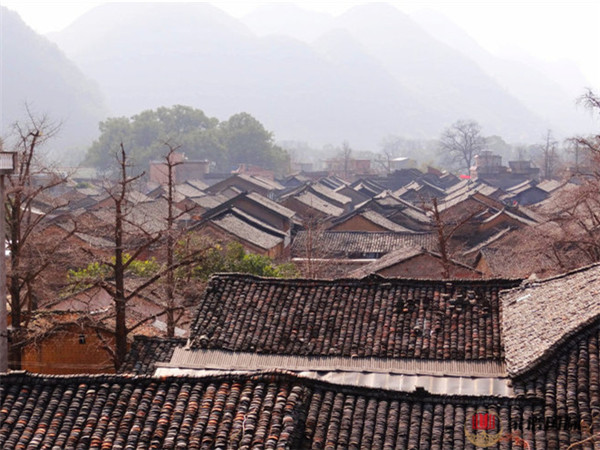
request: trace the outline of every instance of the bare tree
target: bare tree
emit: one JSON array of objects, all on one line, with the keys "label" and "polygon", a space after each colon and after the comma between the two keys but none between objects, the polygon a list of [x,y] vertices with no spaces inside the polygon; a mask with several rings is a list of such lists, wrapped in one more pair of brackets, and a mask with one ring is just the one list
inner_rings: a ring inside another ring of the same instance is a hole
[{"label": "bare tree", "polygon": [[327,223],[324,217],[317,215],[310,215],[303,220],[303,226],[305,234],[303,244],[300,250],[303,254],[303,260],[301,266],[301,271],[306,278],[317,278],[326,276],[327,269],[331,269],[331,262],[327,260],[331,253],[326,247],[324,239]]},{"label": "bare tree", "polygon": [[422,209],[428,213],[432,219],[431,228],[436,237],[437,241],[438,250],[440,254],[441,264],[443,269],[442,274],[443,278],[449,278],[451,273],[451,265],[452,255],[459,250],[452,242],[456,235],[465,228],[474,217],[485,209],[483,206],[467,212],[456,217],[450,217],[441,210],[438,204],[438,199],[434,197],[429,201],[422,200]]},{"label": "bare tree", "polygon": [[[584,159],[589,165],[579,171],[579,186],[555,194],[555,207],[548,215],[548,220],[559,225],[560,235],[556,237],[554,245],[562,254],[575,249],[578,253],[578,264],[583,264],[600,261],[600,134],[584,137],[580,136],[571,139],[570,143],[578,148],[578,159]],[[590,109],[593,114],[600,114],[600,98],[589,89],[579,100],[584,106]]]},{"label": "bare tree", "polygon": [[[577,137],[573,138],[573,141],[579,144],[581,149],[588,152],[592,155],[596,155],[600,154],[600,134],[586,137]],[[591,114],[600,116],[600,96],[596,94],[590,89],[588,89],[585,94],[578,99],[578,102],[591,111]]]},{"label": "bare tree", "polygon": [[544,179],[552,179],[558,166],[559,158],[557,149],[558,143],[553,137],[551,130],[547,130],[547,132],[544,138],[544,143],[540,146],[542,163],[543,175]]},{"label": "bare tree", "polygon": [[[174,208],[175,178],[175,167],[182,163],[175,158],[178,147],[168,143],[165,143],[168,149],[168,153],[165,157],[165,163],[167,170],[167,213],[166,222],[167,226],[166,231],[166,266],[168,269],[166,276],[166,311],[167,337],[174,337],[176,324],[183,314],[181,310],[177,308],[175,296],[176,286],[176,278],[173,268],[175,264],[175,254],[176,236],[175,221],[186,211],[176,214]],[[179,313],[177,318],[176,313]]]},{"label": "bare tree", "polygon": [[459,120],[442,132],[440,143],[442,151],[448,154],[453,161],[468,170],[471,168],[474,156],[485,147],[485,139],[481,134],[481,128],[479,124],[472,120]]},{"label": "bare tree", "polygon": [[347,180],[348,178],[352,153],[352,149],[347,141],[344,141],[342,145],[341,154],[342,159],[343,157],[343,163],[344,179]]},{"label": "bare tree", "polygon": [[[167,216],[164,220],[166,227],[159,229],[147,227],[135,217],[139,216],[138,205],[130,197],[136,183],[144,174],[143,172],[133,176],[129,175],[130,166],[123,144],[121,144],[117,158],[119,166],[118,180],[105,188],[112,205],[112,238],[115,246],[112,259],[102,261],[100,265],[108,268],[109,274],[108,278],[101,274],[94,279],[78,280],[89,287],[91,284],[101,286],[111,295],[114,305],[114,331],[115,341],[113,346],[111,342],[104,340],[104,348],[111,356],[117,369],[126,357],[128,336],[141,326],[162,316],[166,316],[168,332],[173,336],[176,324],[184,308],[175,303],[175,282],[174,271],[180,267],[198,262],[209,247],[198,248],[176,261],[174,251],[176,239],[175,232],[175,222],[179,215],[174,210],[174,175],[173,170],[177,164],[173,156],[177,147],[168,144],[167,169],[170,174],[168,178],[167,193],[168,205]],[[127,305],[135,298],[154,286],[162,279],[166,279],[166,301],[159,313],[149,315],[133,323],[127,316]],[[126,285],[129,271],[134,263],[152,248],[157,248],[166,244],[167,261],[156,271],[134,284]],[[104,315],[103,320],[111,318]]]},{"label": "bare tree", "polygon": [[[65,241],[40,242],[40,232],[47,218],[51,217],[63,204],[46,202],[46,207],[42,209],[37,206],[38,201],[52,190],[65,182],[67,178],[49,167],[42,159],[42,146],[58,132],[59,126],[50,122],[46,117],[36,118],[27,107],[27,119],[24,123],[18,122],[14,125],[16,139],[15,150],[17,154],[17,163],[14,173],[9,177],[6,204],[6,213],[8,248],[10,252],[8,282],[9,300],[12,326],[10,358],[12,368],[20,368],[22,345],[25,339],[24,332],[27,327],[27,316],[39,306],[39,292],[44,290],[38,286],[43,274],[52,264],[56,263],[57,255],[64,249]],[[76,232],[76,227],[72,226],[65,239]]]}]

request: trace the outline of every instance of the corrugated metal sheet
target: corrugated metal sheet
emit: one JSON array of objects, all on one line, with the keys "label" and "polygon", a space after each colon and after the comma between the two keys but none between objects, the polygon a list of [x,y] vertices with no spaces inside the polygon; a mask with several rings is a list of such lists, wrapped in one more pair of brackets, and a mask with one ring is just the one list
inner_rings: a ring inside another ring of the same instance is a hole
[{"label": "corrugated metal sheet", "polygon": [[[375,373],[332,371],[299,371],[298,375],[304,377],[336,384],[406,392],[414,392],[420,388],[431,394],[442,395],[488,396],[509,397],[513,396],[513,391],[507,378],[471,377],[464,377],[417,375],[405,375],[386,373]],[[248,373],[248,371],[232,370],[177,368],[173,367],[158,367],[154,376],[204,376],[228,373]]]},{"label": "corrugated metal sheet", "polygon": [[379,373],[386,373],[446,376],[505,377],[506,373],[504,364],[498,361],[480,360],[469,361],[451,360],[431,360],[409,359],[328,357],[320,357],[285,355],[276,355],[241,352],[230,352],[219,350],[176,348],[169,365],[173,367],[211,369],[240,370],[267,370],[283,368],[287,370],[302,371],[308,370],[327,371],[365,371]]}]

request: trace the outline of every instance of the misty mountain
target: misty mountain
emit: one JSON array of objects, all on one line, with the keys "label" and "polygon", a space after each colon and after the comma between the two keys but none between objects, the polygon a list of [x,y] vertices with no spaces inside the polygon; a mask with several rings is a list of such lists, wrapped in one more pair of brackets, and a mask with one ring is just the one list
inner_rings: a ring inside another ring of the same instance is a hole
[{"label": "misty mountain", "polygon": [[306,10],[299,6],[291,3],[268,3],[247,14],[242,20],[244,24],[258,36],[277,35],[284,35],[307,43],[311,43],[323,35],[332,30],[334,22],[333,16],[323,13],[315,12]]},{"label": "misty mountain", "polygon": [[[583,87],[587,85],[584,77],[575,67],[566,63],[545,63],[523,55],[521,60],[498,58],[484,49],[463,30],[443,15],[430,10],[422,10],[411,15],[429,34],[470,58],[501,86],[530,109],[537,112],[548,123],[566,130],[585,130],[591,123],[588,114],[574,107],[575,98],[583,94]],[[577,91],[573,90],[573,85],[577,86]],[[564,81],[568,79],[570,83]]]},{"label": "misty mountain", "polygon": [[[100,82],[115,115],[130,115],[162,105],[185,104],[200,108],[210,114],[224,118],[241,111],[248,111],[276,133],[278,139],[300,138],[319,143],[340,143],[344,138],[359,146],[374,146],[382,136],[391,132],[406,133],[414,130],[414,124],[406,119],[420,115],[423,122],[427,121],[428,111],[408,90],[398,85],[371,56],[357,52],[355,65],[344,64],[337,58],[298,40],[284,36],[257,37],[244,26],[216,8],[206,4],[106,4],[91,11],[62,32],[51,36],[78,64],[82,69]],[[434,127],[420,127],[427,132],[438,132]],[[108,16],[118,18],[105,27]],[[183,21],[176,21],[176,17],[186,17]]]},{"label": "misty mountain", "polygon": [[349,30],[384,66],[402,85],[413,90],[432,113],[440,117],[442,124],[448,124],[462,117],[474,118],[482,124],[486,133],[501,135],[511,139],[525,138],[532,129],[542,126],[542,122],[516,99],[507,93],[472,60],[432,37],[407,15],[387,4],[370,4],[352,8],[336,20],[336,25]]},{"label": "misty mountain", "polygon": [[[390,6],[375,4],[356,7],[338,18],[301,12],[290,5],[271,5],[261,23],[260,12],[246,18],[248,26],[214,7],[204,3],[166,4],[122,4],[110,3],[93,9],[65,30],[50,36],[87,75],[97,80],[105,93],[113,115],[131,115],[147,109],[184,103],[224,119],[237,112],[246,111],[256,117],[280,139],[307,140],[317,145],[348,140],[354,147],[375,148],[384,136],[395,133],[409,137],[436,137],[444,127],[460,118],[472,118],[480,122],[486,134],[499,134],[509,140],[536,139],[550,125],[529,109],[469,57],[435,38],[408,16]],[[287,36],[276,25],[270,28],[275,34],[256,33],[257,29],[266,24],[287,23],[295,17],[296,26],[290,28],[296,37]]]},{"label": "misty mountain", "polygon": [[16,121],[23,121],[27,117],[26,104],[36,118],[46,115],[51,122],[62,123],[59,134],[48,143],[54,156],[61,155],[65,157],[70,153],[77,151],[82,155],[97,133],[98,122],[107,114],[99,87],[83,75],[79,68],[62,53],[57,46],[28,27],[15,12],[0,6],[1,25],[0,53],[3,59],[0,65],[0,90],[2,94],[1,117],[2,136],[6,137],[11,131],[11,125]]}]

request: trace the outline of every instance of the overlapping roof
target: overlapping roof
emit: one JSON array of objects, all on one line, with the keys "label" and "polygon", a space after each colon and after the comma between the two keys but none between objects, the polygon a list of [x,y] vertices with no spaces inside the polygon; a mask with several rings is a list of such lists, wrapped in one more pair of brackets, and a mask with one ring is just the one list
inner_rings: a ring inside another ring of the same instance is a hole
[{"label": "overlapping roof", "polygon": [[270,279],[234,274],[224,274],[213,277],[199,303],[197,313],[190,332],[191,348],[311,356],[382,357],[444,360],[451,359],[461,360],[500,359],[502,355],[500,328],[498,290],[516,286],[515,280],[477,281],[435,281],[371,278],[328,281],[295,279],[291,280]]}]

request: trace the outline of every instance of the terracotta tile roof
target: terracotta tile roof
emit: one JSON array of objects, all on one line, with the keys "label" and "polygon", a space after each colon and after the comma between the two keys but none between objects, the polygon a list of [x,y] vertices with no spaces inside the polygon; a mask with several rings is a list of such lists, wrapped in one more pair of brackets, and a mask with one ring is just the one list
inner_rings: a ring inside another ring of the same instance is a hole
[{"label": "terracotta tile roof", "polygon": [[182,347],[186,344],[187,340],[182,338],[172,338],[150,337],[140,335],[136,335],[132,343],[126,359],[118,372],[125,373],[131,373],[141,375],[153,375],[156,363],[170,361],[176,347]]},{"label": "terracotta tile roof", "polygon": [[[373,389],[343,387],[284,374],[234,375],[199,377],[177,377],[155,378],[112,375],[58,377],[15,373],[0,376],[0,446],[5,449],[22,448],[161,448],[165,449],[204,448],[361,448],[365,449],[386,448],[414,449],[421,448],[473,448],[465,433],[475,412],[488,411],[497,414],[503,429],[507,430],[511,419],[527,413],[540,403],[506,398],[431,395],[425,392],[395,393]],[[546,433],[529,433],[537,449],[546,447]],[[574,440],[578,433],[569,429],[560,439]]]},{"label": "terracotta tile roof", "polygon": [[503,296],[502,331],[505,349],[507,368],[510,375],[517,376],[527,371],[551,354],[556,347],[562,344],[571,336],[590,324],[598,321],[600,317],[600,264],[589,267],[539,282],[534,282],[508,292]]},{"label": "terracotta tile roof", "polygon": [[[400,232],[368,232],[346,231],[326,231],[312,236],[313,241],[312,248],[319,249],[320,253],[331,258],[377,258],[394,250],[410,246],[424,247],[433,250],[437,244],[434,235],[430,233]],[[309,236],[308,231],[298,231],[292,243],[292,257],[305,257]]]},{"label": "terracotta tile roof", "polygon": [[502,280],[486,281],[439,281],[388,279],[377,277],[358,280],[292,280],[270,279],[234,274],[224,274],[213,277],[200,300],[196,316],[190,331],[190,343],[193,348],[219,349],[232,351],[298,355],[472,360],[501,358],[502,348],[500,337],[498,290],[514,286],[519,282]]},{"label": "terracotta tile roof", "polygon": [[[555,348],[550,357],[532,372],[513,381],[514,395],[518,398],[524,398],[539,401],[544,407],[537,407],[537,413],[551,417],[568,417],[576,423],[580,421],[592,426],[590,431],[598,432],[598,416],[600,412],[599,395],[600,367],[597,363],[600,358],[600,326],[596,325],[570,337],[569,341]],[[570,445],[589,436],[583,433],[570,434],[552,429],[545,433],[544,448],[566,448]],[[597,441],[595,446],[579,446],[574,448],[597,448]],[[532,439],[537,437],[537,433],[529,433]]]}]

